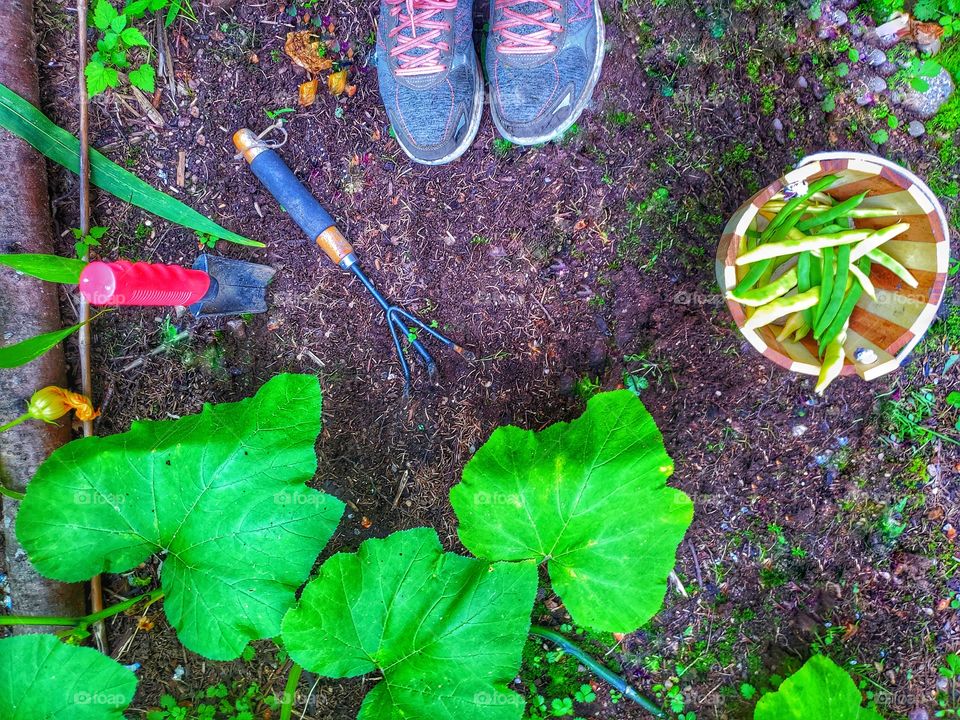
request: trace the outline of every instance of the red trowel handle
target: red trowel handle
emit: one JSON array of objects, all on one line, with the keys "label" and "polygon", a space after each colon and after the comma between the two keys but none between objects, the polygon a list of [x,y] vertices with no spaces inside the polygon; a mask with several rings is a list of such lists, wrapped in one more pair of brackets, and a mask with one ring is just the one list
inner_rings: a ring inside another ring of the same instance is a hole
[{"label": "red trowel handle", "polygon": [[211,278],[206,272],[168,265],[119,261],[111,263],[93,262],[85,267],[80,276],[79,288],[84,297],[93,305],[124,306],[189,306],[203,299],[210,288]]}]

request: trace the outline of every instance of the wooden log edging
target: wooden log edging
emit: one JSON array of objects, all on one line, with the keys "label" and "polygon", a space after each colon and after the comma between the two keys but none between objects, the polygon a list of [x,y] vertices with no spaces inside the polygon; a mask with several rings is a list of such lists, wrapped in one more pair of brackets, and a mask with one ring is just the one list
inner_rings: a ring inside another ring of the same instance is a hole
[{"label": "wooden log edging", "polygon": [[[27,144],[0,129],[0,252],[53,253],[53,245],[45,159]],[[82,584],[61,584],[40,577],[30,565],[14,534],[18,502],[3,498],[2,509],[5,563],[15,614],[78,616],[85,614]],[[55,285],[3,271],[0,275],[0,343],[9,344],[62,327]],[[36,105],[39,99],[33,0],[3,0],[0,4],[0,81]],[[23,491],[38,467],[53,450],[70,440],[69,420],[58,426],[35,422],[23,423],[0,436],[0,479],[11,489]],[[12,419],[23,413],[31,393],[48,385],[66,386],[65,359],[59,348],[21,368],[0,371],[0,419]],[[20,631],[45,631],[40,626]]]}]

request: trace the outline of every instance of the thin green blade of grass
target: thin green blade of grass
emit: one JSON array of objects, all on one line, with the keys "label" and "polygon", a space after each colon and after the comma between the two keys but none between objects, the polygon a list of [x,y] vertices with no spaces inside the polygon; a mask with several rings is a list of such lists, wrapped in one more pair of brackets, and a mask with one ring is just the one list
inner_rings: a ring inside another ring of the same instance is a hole
[{"label": "thin green blade of grass", "polygon": [[[263,247],[263,243],[251,240],[228,230],[176,199],[154,188],[136,176],[117,165],[96,150],[90,149],[91,183],[123,200],[179,225],[241,245]],[[41,111],[4,85],[0,83],[0,126],[27,142],[49,159],[75,173],[79,171],[80,142],[74,136],[48,119]]]}]

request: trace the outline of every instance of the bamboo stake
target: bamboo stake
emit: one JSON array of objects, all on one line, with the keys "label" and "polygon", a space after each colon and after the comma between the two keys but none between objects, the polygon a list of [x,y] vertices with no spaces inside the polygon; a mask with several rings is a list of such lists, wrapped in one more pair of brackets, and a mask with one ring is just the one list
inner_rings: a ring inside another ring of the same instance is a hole
[{"label": "bamboo stake", "polygon": [[[80,230],[84,239],[89,233],[91,227],[90,210],[90,176],[88,95],[84,72],[87,60],[88,0],[77,0],[78,34],[78,83],[80,118],[79,138],[81,145],[79,164],[80,194]],[[81,370],[81,388],[84,395],[93,400],[91,360],[92,333],[90,324],[91,310],[88,301],[80,294],[80,321],[82,325],[78,333],[78,340]],[[99,574],[90,580],[90,602],[93,613],[99,613],[104,609],[101,578]],[[103,621],[99,621],[92,626],[94,638],[100,651],[107,654],[109,650]],[[84,437],[91,437],[94,433],[93,420],[82,421]],[[89,261],[88,251],[80,260]]]}]

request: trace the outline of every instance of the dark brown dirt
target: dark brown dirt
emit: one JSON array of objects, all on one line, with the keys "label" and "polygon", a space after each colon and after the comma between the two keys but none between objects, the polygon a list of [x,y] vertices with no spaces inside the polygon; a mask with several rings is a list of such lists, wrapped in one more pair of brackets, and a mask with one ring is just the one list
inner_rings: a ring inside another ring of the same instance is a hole
[{"label": "dark brown dirt", "polygon": [[[943,524],[958,521],[956,452],[949,445],[890,442],[878,398],[926,387],[940,399],[960,385],[955,370],[943,375],[947,341],[929,344],[910,370],[871,385],[844,379],[822,401],[812,394],[812,381],[776,369],[745,345],[715,293],[712,258],[723,222],[747,196],[806,154],[834,146],[876,152],[865,132],[847,132],[853,104],[829,116],[820,110],[811,54],[820,51],[803,13],[767,3],[650,3],[606,2],[609,52],[594,106],[569,140],[538,149],[500,148],[488,118],[473,149],[453,166],[428,170],[409,163],[389,135],[367,44],[377,3],[334,0],[324,10],[356,49],[356,97],[337,100],[323,93],[314,107],[285,115],[290,142],[280,153],[343,224],[371,275],[387,294],[439,324],[481,358],[472,364],[441,354],[439,388],[418,382],[413,401],[405,403],[388,333],[369,298],[306,242],[233,153],[230,137],[238,127],[264,128],[267,111],[294,106],[303,73],[281,56],[285,33],[298,23],[269,0],[176,25],[170,35],[178,81],[190,90],[175,106],[162,94],[160,129],[108,96],[93,107],[93,142],[116,160],[232,229],[269,244],[264,252],[219,243],[220,253],[271,263],[278,269],[269,313],[238,324],[171,318],[190,337],[167,352],[147,356],[161,344],[162,310],[123,310],[98,321],[95,333],[95,375],[104,412],[98,433],[122,432],[134,418],[179,416],[199,410],[202,403],[239,399],[280,371],[318,373],[324,386],[324,427],[317,484],[350,504],[329,551],[355,548],[362,539],[409,527],[433,525],[451,549],[459,549],[447,494],[474,450],[502,423],[538,428],[581,412],[586,378],[608,389],[622,384],[625,372],[648,374],[642,398],[657,419],[677,468],[672,483],[693,496],[698,511],[676,569],[690,598],[671,590],[661,614],[614,653],[645,693],[658,683],[677,684],[697,718],[751,718],[753,703],[740,698],[741,682],[764,688],[771,673],[787,674],[817,646],[858,672],[892,717],[919,706],[933,710],[936,665],[958,645],[956,611],[941,606],[958,563]],[[142,664],[136,709],[154,706],[164,691],[186,698],[218,680],[251,679],[279,694],[284,683],[267,642],[253,663],[215,664],[184,652],[156,607],[152,632],[135,631],[135,619],[120,619],[110,627],[115,657]],[[198,246],[191,234],[99,194],[94,218],[110,228],[102,255],[176,263],[192,262]],[[46,0],[40,13],[43,106],[58,123],[76,131],[74,26],[68,3]],[[308,718],[354,718],[368,683],[322,681],[313,692]],[[62,252],[69,253],[77,214],[75,178],[55,169],[52,192]],[[897,132],[881,152],[926,174],[937,162],[931,147]],[[636,708],[610,704],[602,699],[580,713],[595,717],[643,718]],[[892,544],[881,530],[883,517],[901,517],[907,529]],[[179,152],[186,154],[187,187],[174,187]],[[759,61],[761,83],[749,79],[749,61]],[[122,596],[133,591],[116,577],[109,587]],[[899,516],[889,511],[904,496],[910,500]]]}]

